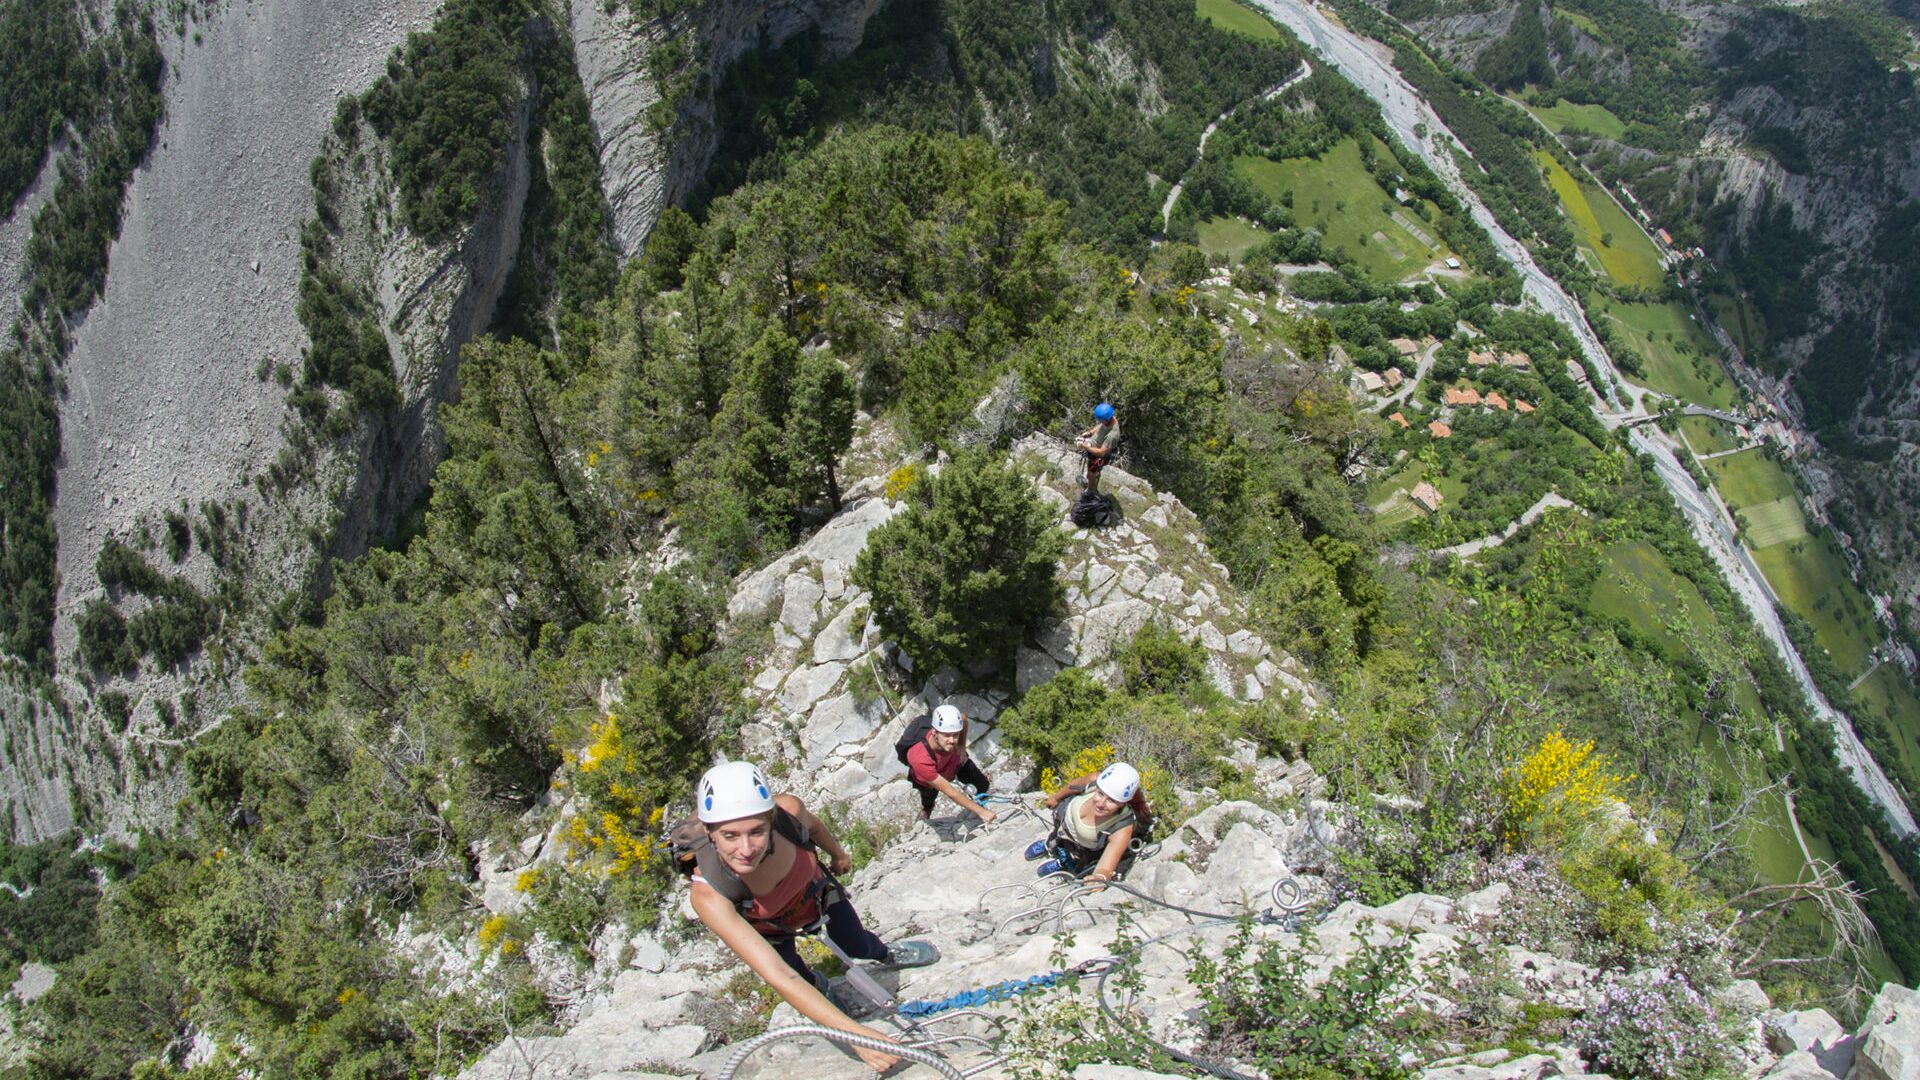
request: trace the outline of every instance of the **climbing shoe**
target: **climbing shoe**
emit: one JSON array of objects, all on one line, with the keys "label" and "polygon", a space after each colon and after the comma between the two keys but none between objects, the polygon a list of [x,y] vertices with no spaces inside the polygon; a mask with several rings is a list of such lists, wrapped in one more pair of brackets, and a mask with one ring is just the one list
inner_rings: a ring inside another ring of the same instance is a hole
[{"label": "climbing shoe", "polygon": [[924,966],[936,962],[940,957],[938,949],[929,942],[913,940],[890,943],[888,954],[882,963],[887,966],[897,968],[906,968]]},{"label": "climbing shoe", "polygon": [[1043,878],[1065,871],[1070,870],[1059,859],[1050,859],[1037,866],[1037,876]]},{"label": "climbing shoe", "polygon": [[1033,842],[1024,850],[1024,858],[1029,861],[1039,859],[1047,854],[1047,841],[1043,838]]}]

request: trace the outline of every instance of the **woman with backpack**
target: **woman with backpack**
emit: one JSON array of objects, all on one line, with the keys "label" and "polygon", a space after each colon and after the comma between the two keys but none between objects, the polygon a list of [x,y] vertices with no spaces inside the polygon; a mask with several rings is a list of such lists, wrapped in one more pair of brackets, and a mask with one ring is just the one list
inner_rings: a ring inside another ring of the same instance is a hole
[{"label": "woman with backpack", "polygon": [[[691,903],[695,915],[786,1001],[810,1021],[852,1034],[885,1039],[881,1034],[851,1019],[830,995],[827,980],[810,969],[797,950],[796,936],[822,930],[847,956],[902,968],[933,963],[939,954],[929,942],[905,941],[887,945],[864,926],[835,875],[851,870],[850,855],[827,828],[799,799],[787,794],[775,795],[761,770],[749,762],[730,762],[707,770],[696,790],[696,820],[675,830],[673,845],[683,862],[691,862]],[[854,1048],[867,1066],[883,1072],[899,1059],[882,1051]],[[827,853],[824,866],[817,852]]]},{"label": "woman with backpack", "polygon": [[1024,855],[1030,860],[1051,856],[1038,867],[1039,877],[1064,872],[1101,881],[1113,881],[1132,860],[1135,838],[1143,840],[1151,826],[1151,813],[1143,793],[1139,771],[1127,763],[1112,763],[1097,774],[1084,775],[1046,797],[1046,805],[1054,810],[1054,825],[1048,836],[1030,844]]}]

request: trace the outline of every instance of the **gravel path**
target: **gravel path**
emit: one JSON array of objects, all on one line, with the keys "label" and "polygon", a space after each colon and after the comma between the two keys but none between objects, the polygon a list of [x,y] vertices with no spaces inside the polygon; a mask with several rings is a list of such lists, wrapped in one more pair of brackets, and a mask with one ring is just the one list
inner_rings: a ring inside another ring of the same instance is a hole
[{"label": "gravel path", "polygon": [[106,291],[78,332],[67,366],[56,515],[62,583],[56,644],[71,648],[74,607],[97,586],[90,567],[104,535],[131,526],[144,512],[241,494],[246,474],[271,461],[278,449],[284,389],[255,375],[262,358],[297,364],[305,339],[294,310],[300,267],[299,231],[313,211],[307,168],[331,122],[338,97],[369,87],[406,33],[428,26],[436,0],[258,0],[234,5],[180,37],[165,32],[167,116],[147,164],[130,184],[121,236],[112,249]]}]

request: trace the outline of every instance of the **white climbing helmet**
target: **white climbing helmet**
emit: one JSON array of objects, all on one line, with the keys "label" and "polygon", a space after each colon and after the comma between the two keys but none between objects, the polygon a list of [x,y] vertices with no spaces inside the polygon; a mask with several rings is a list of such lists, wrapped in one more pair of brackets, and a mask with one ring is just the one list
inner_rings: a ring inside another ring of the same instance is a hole
[{"label": "white climbing helmet", "polygon": [[748,761],[733,761],[714,766],[703,775],[696,789],[696,814],[701,823],[714,824],[754,816],[774,809],[776,805],[770,784],[757,766]]},{"label": "white climbing helmet", "polygon": [[1116,762],[1107,766],[1098,776],[1095,782],[1098,789],[1116,802],[1123,803],[1129,802],[1139,790],[1141,781],[1140,773],[1130,764]]},{"label": "white climbing helmet", "polygon": [[934,710],[932,716],[932,731],[944,734],[960,733],[965,727],[965,717],[955,705],[943,704]]}]

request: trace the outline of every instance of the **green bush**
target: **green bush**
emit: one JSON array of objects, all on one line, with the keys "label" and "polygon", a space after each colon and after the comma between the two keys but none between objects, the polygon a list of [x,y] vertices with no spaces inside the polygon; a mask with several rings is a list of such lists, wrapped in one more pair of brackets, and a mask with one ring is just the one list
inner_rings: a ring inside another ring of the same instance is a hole
[{"label": "green bush", "polygon": [[1004,713],[999,725],[1010,745],[1032,755],[1039,766],[1058,768],[1083,750],[1110,740],[1110,715],[1117,702],[1117,695],[1083,669],[1070,666],[1027,693],[1018,705]]},{"label": "green bush", "polygon": [[125,674],[137,665],[137,656],[129,643],[127,622],[112,605],[98,599],[92,599],[87,602],[78,623],[78,647],[81,658],[91,668],[109,674]]},{"label": "green bush", "polygon": [[1410,934],[1379,943],[1364,936],[1351,957],[1328,970],[1324,981],[1315,977],[1316,942],[1309,928],[1295,947],[1269,939],[1254,948],[1251,924],[1243,924],[1218,961],[1198,955],[1189,972],[1189,982],[1201,991],[1203,1017],[1209,1042],[1273,1075],[1314,1080],[1396,1078],[1412,1075],[1401,1055],[1423,1050],[1421,1022],[1415,999],[1430,981],[1415,965]]},{"label": "green bush", "polygon": [[213,628],[215,614],[209,601],[188,589],[176,596],[156,602],[136,614],[126,625],[127,640],[135,651],[152,659],[162,669],[174,667],[199,651],[203,641]]},{"label": "green bush", "polygon": [[1196,640],[1185,639],[1168,625],[1157,621],[1144,625],[1116,657],[1127,691],[1136,694],[1160,692],[1181,693],[1204,687],[1212,688],[1207,678],[1207,649]]},{"label": "green bush", "polygon": [[921,480],[907,493],[908,507],[902,514],[874,531],[856,563],[852,580],[872,594],[875,620],[908,655],[929,670],[984,661],[1006,662],[1037,621],[1060,605],[1064,595],[1056,573],[1066,542],[1052,512],[1039,501],[1029,480],[982,452],[959,455],[932,480]]}]

